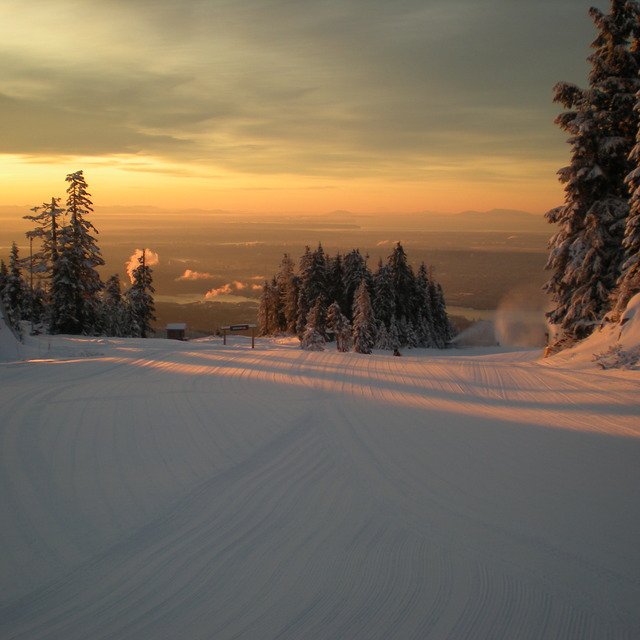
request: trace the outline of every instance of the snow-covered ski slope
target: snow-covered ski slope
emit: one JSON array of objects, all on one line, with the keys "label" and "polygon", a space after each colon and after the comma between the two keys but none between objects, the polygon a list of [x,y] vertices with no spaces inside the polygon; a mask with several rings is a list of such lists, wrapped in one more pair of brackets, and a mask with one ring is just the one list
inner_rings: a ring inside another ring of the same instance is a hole
[{"label": "snow-covered ski slope", "polygon": [[8,639],[121,640],[327,639],[588,640],[640,638],[640,372],[569,369],[540,359],[539,350],[410,350],[400,357],[301,351],[294,343],[260,340],[251,351],[250,341],[237,336],[224,347],[219,338],[185,343],[163,340],[36,338],[23,347],[26,361],[0,364],[0,638]]}]

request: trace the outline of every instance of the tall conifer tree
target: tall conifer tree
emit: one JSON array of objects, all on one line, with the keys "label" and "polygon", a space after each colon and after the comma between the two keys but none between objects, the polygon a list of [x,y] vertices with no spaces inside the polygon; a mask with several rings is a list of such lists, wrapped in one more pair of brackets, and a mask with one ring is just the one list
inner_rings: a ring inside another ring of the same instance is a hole
[{"label": "tall conifer tree", "polygon": [[24,219],[30,220],[36,223],[36,228],[26,233],[28,239],[39,239],[42,247],[33,255],[34,271],[39,274],[50,275],[53,263],[58,259],[58,239],[61,220],[64,210],[59,206],[60,198],[52,197],[50,202],[46,202],[41,205],[32,209],[34,215],[24,216]]},{"label": "tall conifer tree", "polygon": [[95,267],[105,265],[96,240],[90,233],[98,231],[86,218],[93,210],[85,179],[81,170],[66,176],[66,180],[69,184],[67,191],[66,213],[69,217],[68,224],[58,231],[56,258],[52,265],[51,299],[52,307],[52,318],[51,329],[53,333],[89,334],[100,330],[100,303],[99,294],[104,286]]},{"label": "tall conifer tree", "polygon": [[376,337],[375,332],[375,319],[366,280],[364,278],[356,291],[353,310],[353,344],[355,352],[363,354],[371,354],[374,346]]},{"label": "tall conifer tree", "polygon": [[131,327],[131,334],[135,337],[147,338],[154,332],[150,322],[156,319],[154,314],[155,310],[153,296],[155,290],[152,284],[152,269],[146,264],[146,252],[143,248],[142,253],[138,259],[139,265],[132,273],[132,277],[133,281],[131,286],[127,291],[126,295],[129,311]]},{"label": "tall conifer tree", "polygon": [[595,50],[588,59],[592,66],[589,78],[589,88],[585,90],[566,82],[556,84],[554,101],[561,103],[568,110],[556,118],[556,123],[570,135],[568,141],[572,148],[571,164],[559,171],[560,181],[565,184],[565,204],[548,212],[547,219],[559,227],[550,242],[550,254],[547,266],[553,273],[546,286],[556,307],[548,314],[552,323],[560,327],[566,344],[588,336],[609,308],[611,294],[621,273],[621,247],[629,206],[629,192],[624,179],[633,167],[628,158],[637,134],[637,115],[634,111],[635,93],[640,87],[638,76],[640,54],[638,50],[639,10],[637,3],[631,0],[612,0],[610,12],[606,14],[592,8],[589,12],[599,32],[591,47]]}]

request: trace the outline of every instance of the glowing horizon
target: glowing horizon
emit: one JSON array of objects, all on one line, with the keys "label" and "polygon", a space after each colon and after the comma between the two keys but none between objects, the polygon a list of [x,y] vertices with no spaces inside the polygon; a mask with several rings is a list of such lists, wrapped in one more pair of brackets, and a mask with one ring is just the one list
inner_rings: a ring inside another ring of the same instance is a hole
[{"label": "glowing horizon", "polygon": [[347,210],[356,213],[411,213],[416,212],[453,213],[466,210],[517,209],[540,215],[563,201],[563,192],[560,183],[552,180],[530,174],[525,178],[508,177],[490,182],[475,181],[465,178],[445,177],[431,181],[391,180],[383,181],[373,178],[325,179],[316,177],[282,176],[255,176],[222,172],[218,175],[197,174],[191,166],[192,176],[175,175],[176,168],[157,165],[157,170],[121,168],[122,158],[70,158],[63,161],[33,163],[0,156],[1,173],[4,181],[1,205],[34,207],[55,197],[65,198],[66,185],[64,178],[68,173],[83,169],[95,207],[126,206],[146,206],[177,210],[194,209],[248,212],[259,214],[300,212],[321,214],[336,210]]}]

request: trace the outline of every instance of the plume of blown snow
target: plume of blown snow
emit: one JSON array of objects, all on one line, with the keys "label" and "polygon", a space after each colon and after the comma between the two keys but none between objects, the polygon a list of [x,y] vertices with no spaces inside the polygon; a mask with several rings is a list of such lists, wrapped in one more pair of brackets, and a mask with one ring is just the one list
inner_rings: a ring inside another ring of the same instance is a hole
[{"label": "plume of blown snow", "polygon": [[523,287],[506,295],[500,303],[496,311],[494,323],[496,341],[502,345],[520,347],[545,347],[548,330],[545,314],[545,307],[546,299],[542,291],[534,287]]},{"label": "plume of blown snow", "polygon": [[473,324],[459,333],[453,338],[452,343],[461,346],[493,346],[497,344],[497,340],[495,332],[495,326],[493,320],[481,320]]}]

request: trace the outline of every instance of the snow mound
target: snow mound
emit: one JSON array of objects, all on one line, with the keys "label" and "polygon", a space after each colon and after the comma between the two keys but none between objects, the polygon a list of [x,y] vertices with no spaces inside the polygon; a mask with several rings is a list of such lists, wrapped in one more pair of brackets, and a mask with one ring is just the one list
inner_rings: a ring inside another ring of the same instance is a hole
[{"label": "snow mound", "polygon": [[604,323],[590,336],[572,348],[561,352],[547,359],[550,364],[561,366],[569,366],[578,368],[625,369],[640,370],[640,293],[630,300],[626,309],[617,323]]}]

